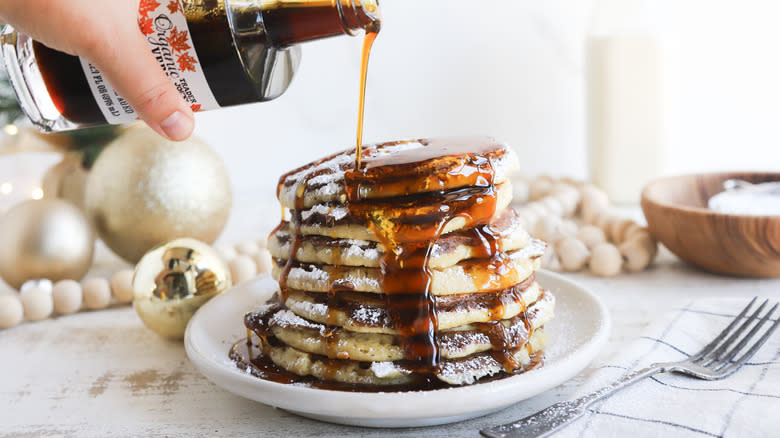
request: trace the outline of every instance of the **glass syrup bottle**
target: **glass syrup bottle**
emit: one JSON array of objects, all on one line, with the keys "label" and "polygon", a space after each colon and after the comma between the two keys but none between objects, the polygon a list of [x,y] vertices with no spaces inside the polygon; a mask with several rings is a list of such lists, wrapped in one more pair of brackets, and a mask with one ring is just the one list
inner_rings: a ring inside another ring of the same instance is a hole
[{"label": "glass syrup bottle", "polygon": [[[195,112],[227,106],[272,100],[285,92],[297,71],[300,59],[299,43],[340,35],[355,35],[361,30],[374,28],[380,21],[378,0],[140,0],[138,23],[152,52],[165,72]],[[54,50],[7,26],[0,36],[3,60],[23,111],[37,127],[46,132],[60,131],[100,125],[130,122],[137,119],[136,113],[126,101],[116,93],[97,68],[84,59]]]}]

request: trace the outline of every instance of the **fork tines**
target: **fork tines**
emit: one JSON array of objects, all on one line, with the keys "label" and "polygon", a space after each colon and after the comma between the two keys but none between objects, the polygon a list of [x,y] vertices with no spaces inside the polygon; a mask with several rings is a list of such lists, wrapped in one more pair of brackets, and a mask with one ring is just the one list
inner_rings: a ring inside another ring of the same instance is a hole
[{"label": "fork tines", "polygon": [[[769,300],[765,300],[750,316],[746,316],[750,309],[758,301],[756,296],[751,301],[729,325],[711,342],[700,351],[689,359],[693,363],[710,369],[724,376],[729,374],[737,369],[752,356],[767,340],[780,324],[780,318],[776,319],[756,342],[750,345],[750,342],[766,323],[773,320],[773,316],[779,304],[775,303],[770,310],[761,316],[762,311],[768,306]],[[741,356],[737,360],[733,360],[748,345],[752,346]],[[734,328],[744,319],[738,328]]]}]

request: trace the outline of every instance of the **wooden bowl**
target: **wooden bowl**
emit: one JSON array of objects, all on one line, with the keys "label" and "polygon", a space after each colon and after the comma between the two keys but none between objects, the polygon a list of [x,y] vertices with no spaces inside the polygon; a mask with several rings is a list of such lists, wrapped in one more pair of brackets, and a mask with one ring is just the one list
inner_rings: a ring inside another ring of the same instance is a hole
[{"label": "wooden bowl", "polygon": [[679,176],[660,179],[650,183],[643,190],[641,204],[651,233],[670,250],[683,260],[708,271],[724,274],[749,277],[780,277],[780,216],[750,216],[716,213],[706,208],[709,198],[723,190],[723,181],[735,178],[754,183],[780,181],[780,173],[743,173],[735,172]]}]

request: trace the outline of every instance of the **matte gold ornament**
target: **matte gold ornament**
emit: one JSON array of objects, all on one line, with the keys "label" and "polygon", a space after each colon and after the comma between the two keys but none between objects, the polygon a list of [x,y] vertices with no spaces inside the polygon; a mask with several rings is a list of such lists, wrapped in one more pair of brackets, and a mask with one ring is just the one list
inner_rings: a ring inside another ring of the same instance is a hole
[{"label": "matte gold ornament", "polygon": [[99,235],[110,249],[126,260],[135,263],[152,247],[179,237],[190,237],[212,244],[224,228],[231,206],[231,191],[227,172],[219,156],[203,142],[194,139],[184,142],[170,142],[145,126],[129,130],[107,147],[100,155],[89,173],[86,189],[86,210]]},{"label": "matte gold ornament", "polygon": [[62,161],[49,169],[46,173],[43,178],[42,188],[46,198],[59,198],[69,201],[80,209],[84,210],[84,203],[86,183],[88,175],[88,171],[83,167],[79,156],[73,153],[69,153],[64,156]]},{"label": "matte gold ornament", "polygon": [[92,264],[94,241],[94,234],[87,219],[81,211],[67,201],[54,199],[42,199],[25,201],[15,206],[0,218],[0,276],[11,286],[17,289],[27,280],[45,278],[54,282],[65,279],[81,280]]},{"label": "matte gold ornament", "polygon": [[210,246],[194,239],[182,238],[164,244],[148,252],[137,264],[133,278],[134,308],[146,326],[166,338],[177,339],[183,338],[186,326],[195,311],[207,301],[232,286],[230,272],[225,264]]}]

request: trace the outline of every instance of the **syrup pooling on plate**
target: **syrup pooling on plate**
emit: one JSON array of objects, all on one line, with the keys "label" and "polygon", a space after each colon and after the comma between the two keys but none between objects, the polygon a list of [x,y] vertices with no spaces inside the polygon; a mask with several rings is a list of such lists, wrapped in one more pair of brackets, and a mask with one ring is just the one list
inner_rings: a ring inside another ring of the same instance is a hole
[{"label": "syrup pooling on plate", "polygon": [[[245,316],[245,324],[253,333],[247,341],[236,343],[231,350],[230,356],[241,368],[258,377],[276,382],[303,384],[317,388],[351,391],[378,391],[436,389],[448,386],[445,382],[435,380],[430,382],[419,379],[408,379],[394,384],[375,385],[352,383],[340,383],[333,378],[340,372],[340,367],[345,361],[343,357],[332,358],[329,354],[313,352],[304,360],[318,363],[321,371],[317,378],[310,376],[300,376],[287,371],[275,364],[268,351],[289,348],[286,342],[277,338],[277,330],[290,327],[314,331],[324,338],[323,344],[330,343],[329,337],[338,338],[344,330],[305,320],[276,304],[268,304]],[[519,315],[504,321],[501,327],[484,325],[478,330],[465,329],[440,332],[442,348],[449,352],[446,360],[442,360],[442,373],[451,373],[464,364],[468,367],[493,362],[503,369],[495,375],[484,380],[489,381],[525,372],[540,363],[543,356],[532,347],[522,348],[531,335],[525,326],[542,326],[548,318],[535,311],[530,313],[533,321],[524,321],[525,315]],[[362,369],[372,369],[377,366],[395,367],[411,371],[417,369],[416,364],[407,360],[392,358],[393,362],[380,363],[358,362]],[[531,359],[509,365],[508,361],[512,360],[511,354],[528,349]],[[493,346],[489,350],[479,349],[477,353],[458,354],[458,350],[471,349],[474,342]],[[546,303],[541,306],[549,310],[551,297],[540,299]],[[496,347],[507,348],[502,351],[495,351]],[[495,330],[495,335],[486,335],[491,330]],[[329,345],[322,350],[329,352]],[[507,358],[506,350],[512,352]]]},{"label": "syrup pooling on plate", "polygon": [[[268,357],[257,351],[257,342],[251,339],[237,342],[230,348],[229,357],[238,367],[256,377],[276,383],[304,385],[313,388],[329,390],[353,392],[394,392],[428,390],[446,388],[450,386],[441,381],[379,386],[373,385],[349,384],[322,380],[309,376],[299,376],[283,369],[274,364]],[[488,382],[527,372],[543,364],[544,356],[540,353],[531,356],[531,362],[520,368],[501,374],[497,374],[481,379],[480,382]]]}]

